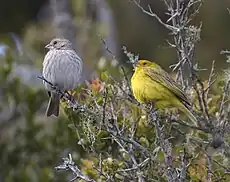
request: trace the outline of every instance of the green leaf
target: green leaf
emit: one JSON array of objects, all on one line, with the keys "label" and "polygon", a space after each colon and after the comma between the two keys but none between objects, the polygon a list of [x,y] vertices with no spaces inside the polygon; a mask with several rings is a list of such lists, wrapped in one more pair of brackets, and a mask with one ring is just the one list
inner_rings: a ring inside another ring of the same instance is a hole
[{"label": "green leaf", "polygon": [[107,71],[103,71],[105,72],[102,72],[100,78],[101,76],[101,80],[106,82],[107,80],[108,82],[109,76],[109,75]]}]

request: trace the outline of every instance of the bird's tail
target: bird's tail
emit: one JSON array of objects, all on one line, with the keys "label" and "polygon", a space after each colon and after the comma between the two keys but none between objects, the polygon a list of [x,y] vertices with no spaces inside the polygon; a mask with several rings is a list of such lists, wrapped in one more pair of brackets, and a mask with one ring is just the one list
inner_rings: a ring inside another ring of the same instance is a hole
[{"label": "bird's tail", "polygon": [[51,94],[47,108],[46,112],[46,116],[48,117],[52,115],[55,115],[57,118],[59,115],[59,110],[60,96],[58,94],[54,93],[51,92]]},{"label": "bird's tail", "polygon": [[192,113],[187,107],[183,105],[183,107],[180,107],[180,110],[186,114],[193,123],[196,127],[197,125],[197,119],[196,118]]}]

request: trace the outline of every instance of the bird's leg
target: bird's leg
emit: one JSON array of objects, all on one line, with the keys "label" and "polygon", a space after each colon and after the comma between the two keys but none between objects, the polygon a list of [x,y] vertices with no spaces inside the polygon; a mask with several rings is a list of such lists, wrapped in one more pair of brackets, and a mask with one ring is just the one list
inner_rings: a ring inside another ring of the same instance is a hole
[{"label": "bird's leg", "polygon": [[151,119],[151,121],[156,121],[159,116],[158,115],[158,109],[155,107],[156,105],[157,100],[153,99],[155,100],[152,100],[152,101],[148,103],[148,109]]},{"label": "bird's leg", "polygon": [[59,88],[57,84],[52,84],[51,86],[51,90],[54,90],[57,94],[61,95],[60,99],[61,98],[63,97],[63,93],[62,92]]},{"label": "bird's leg", "polygon": [[63,99],[64,96],[63,93],[59,88],[57,84],[52,84],[51,82],[50,86],[51,84],[51,90],[54,90],[60,97],[60,99]]},{"label": "bird's leg", "polygon": [[165,110],[165,113],[171,116],[175,115],[173,116],[176,116],[178,113],[178,109],[176,108],[169,108]]},{"label": "bird's leg", "polygon": [[70,90],[66,91],[68,94],[72,96],[74,92],[71,88]]},{"label": "bird's leg", "polygon": [[158,111],[157,110],[155,107],[156,101],[154,98],[150,103],[149,101],[147,108],[148,106],[149,111],[154,112]]},{"label": "bird's leg", "polygon": [[73,92],[73,90],[67,90],[69,91],[65,91],[65,93],[67,97],[69,102],[75,103],[75,100],[72,94]]},{"label": "bird's leg", "polygon": [[171,121],[176,120],[178,120],[179,115],[178,114],[178,109],[173,107],[169,108],[166,108],[164,112],[164,113],[167,117],[171,119]]},{"label": "bird's leg", "polygon": [[45,82],[49,84],[51,89],[52,90],[57,91],[55,92],[60,93],[61,92],[57,84],[54,84],[52,83],[42,76],[38,76],[38,78],[43,80],[43,82]]}]

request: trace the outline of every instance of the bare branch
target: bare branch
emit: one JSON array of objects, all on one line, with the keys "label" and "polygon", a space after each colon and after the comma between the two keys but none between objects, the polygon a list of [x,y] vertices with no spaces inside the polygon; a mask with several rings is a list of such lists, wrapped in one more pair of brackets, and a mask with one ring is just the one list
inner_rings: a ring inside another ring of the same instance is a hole
[{"label": "bare branch", "polygon": [[84,175],[74,162],[72,159],[72,155],[70,154],[69,153],[69,158],[63,158],[63,164],[60,165],[54,168],[57,170],[71,170],[75,176],[74,177],[71,181],[74,181],[79,178],[80,179],[85,180],[87,182],[97,182],[93,179],[90,179],[88,176]]},{"label": "bare branch", "polygon": [[227,82],[225,86],[224,91],[221,102],[219,110],[219,116],[218,121],[220,122],[222,120],[224,108],[227,96],[229,91],[230,83],[230,79],[228,80],[227,81]]},{"label": "bare branch", "polygon": [[143,8],[145,7],[141,6],[140,1],[136,0],[129,0],[133,2],[138,6],[136,7],[139,7],[140,8],[142,12],[152,17],[156,18],[156,20],[166,28],[174,32],[175,34],[180,31],[180,29],[176,27],[170,25],[163,22],[159,16],[154,13],[153,12],[149,4],[148,6],[148,10],[147,10]]},{"label": "bare branch", "polygon": [[187,155],[185,147],[182,155],[181,153],[180,159],[181,157],[181,168],[180,177],[180,181],[183,182],[186,180],[187,172],[188,165],[186,164],[188,163],[187,160]]},{"label": "bare branch", "polygon": [[207,179],[208,182],[212,182],[212,175],[213,177],[212,170],[213,172],[212,167],[212,161],[211,156],[206,153],[207,161],[207,165],[206,165],[208,170]]},{"label": "bare branch", "polygon": [[178,175],[177,170],[173,167],[172,154],[172,148],[171,144],[168,139],[166,139],[163,130],[162,132],[162,128],[159,122],[159,118],[157,118],[157,113],[151,109],[149,115],[150,113],[150,117],[155,126],[157,139],[159,140],[160,146],[162,150],[163,154],[164,152],[165,163],[167,167],[166,172],[166,177],[168,181],[172,182],[177,181],[178,177]]},{"label": "bare branch", "polygon": [[213,60],[211,69],[208,81],[208,87],[203,91],[206,93],[206,97],[205,100],[209,99],[208,98],[208,95],[211,87],[215,81],[214,77],[215,75],[214,71],[215,69],[215,60]]}]

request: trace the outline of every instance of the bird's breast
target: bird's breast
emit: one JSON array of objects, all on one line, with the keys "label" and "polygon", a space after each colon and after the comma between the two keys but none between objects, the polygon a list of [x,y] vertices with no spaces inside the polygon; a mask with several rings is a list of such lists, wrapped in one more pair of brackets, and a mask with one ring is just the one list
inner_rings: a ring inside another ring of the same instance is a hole
[{"label": "bird's breast", "polygon": [[[81,61],[77,55],[74,51],[62,50],[54,51],[56,50],[52,51],[49,51],[45,57],[43,64],[43,76],[54,85],[58,86],[58,88],[64,91],[67,90],[75,88],[77,84],[79,81],[82,69],[82,65]],[[47,88],[47,89],[51,89],[49,85],[45,84]]]},{"label": "bird's breast", "polygon": [[141,72],[135,72],[131,80],[131,84],[133,91],[134,96],[138,102],[145,103],[154,101],[158,102],[164,100],[169,100],[173,97],[175,97],[169,90],[159,83],[155,81],[144,73],[140,71]]},{"label": "bird's breast", "polygon": [[141,73],[136,71],[133,75],[131,81],[131,85],[133,92],[133,94],[137,101],[143,103],[144,101],[145,103],[147,98],[146,95],[146,90],[148,86],[148,84],[146,80],[147,78]]}]

